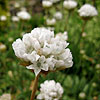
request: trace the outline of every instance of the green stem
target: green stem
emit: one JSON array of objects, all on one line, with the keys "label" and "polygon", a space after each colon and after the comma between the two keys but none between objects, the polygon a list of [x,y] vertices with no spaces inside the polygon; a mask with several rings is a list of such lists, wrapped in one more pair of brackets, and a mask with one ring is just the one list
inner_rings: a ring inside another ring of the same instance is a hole
[{"label": "green stem", "polygon": [[68,11],[68,14],[66,18],[65,29],[67,32],[68,28],[69,18],[71,13],[72,12]]},{"label": "green stem", "polygon": [[79,43],[80,42],[82,37],[82,35],[83,31],[84,32],[86,24],[87,24],[87,19],[86,21],[85,19],[83,24],[81,33],[79,34],[79,38],[77,42],[78,45]]},{"label": "green stem", "polygon": [[41,74],[39,73],[35,78],[33,86],[32,94],[31,95],[31,99],[29,100],[34,100],[36,91],[37,89],[39,76]]}]

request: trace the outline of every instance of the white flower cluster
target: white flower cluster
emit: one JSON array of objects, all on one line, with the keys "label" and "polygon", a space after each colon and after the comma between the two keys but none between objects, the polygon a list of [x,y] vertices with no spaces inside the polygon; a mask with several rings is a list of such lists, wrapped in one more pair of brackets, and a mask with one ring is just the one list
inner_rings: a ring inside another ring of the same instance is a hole
[{"label": "white flower cluster", "polygon": [[78,11],[80,16],[87,17],[92,17],[97,15],[98,13],[96,9],[96,8],[89,4],[86,4],[82,6]]},{"label": "white flower cluster", "polygon": [[73,0],[65,0],[63,3],[64,8],[69,9],[67,10],[72,10],[73,9],[77,6],[77,2]]},{"label": "white flower cluster", "polygon": [[45,8],[48,8],[52,6],[54,4],[50,1],[43,0],[42,2],[42,6]]},{"label": "white flower cluster", "polygon": [[61,12],[56,12],[54,15],[54,17],[58,20],[62,19],[62,15],[63,16]]},{"label": "white flower cluster", "polygon": [[15,8],[19,8],[20,6],[21,5],[17,2],[15,2],[14,6]]},{"label": "white flower cluster", "polygon": [[11,100],[11,94],[5,94],[7,93],[3,94],[4,95],[0,96],[0,100]]},{"label": "white flower cluster", "polygon": [[63,33],[61,33],[61,32],[56,35],[56,39],[57,38],[61,40],[65,40],[64,41],[68,40],[68,36],[66,31]]},{"label": "white flower cluster", "polygon": [[18,22],[19,21],[19,17],[15,16],[12,16],[12,21],[14,22]]},{"label": "white flower cluster", "polygon": [[60,98],[61,98],[63,93],[63,89],[61,85],[59,85],[61,84],[57,82],[57,83],[53,80],[48,81],[47,79],[43,84],[40,85],[41,89],[40,87],[40,93],[37,97],[38,100],[60,100]]},{"label": "white flower cluster", "polygon": [[43,0],[42,3],[43,7],[47,8],[50,7],[55,3],[59,2],[61,0]]},{"label": "white flower cluster", "polygon": [[23,10],[19,12],[18,11],[17,15],[20,19],[25,20],[29,20],[31,17],[29,13],[27,11]]},{"label": "white flower cluster", "polygon": [[4,15],[3,15],[1,16],[0,17],[0,21],[6,21],[7,19],[8,18]]},{"label": "white flower cluster", "polygon": [[27,66],[28,69],[33,69],[36,75],[38,75],[38,73],[42,70],[46,71],[53,70],[61,69],[71,67],[73,64],[72,57],[72,53],[71,55],[70,49],[66,48],[68,45],[68,43],[67,42],[56,37],[54,37],[54,32],[44,28],[36,28],[32,30],[31,33],[30,33],[23,35],[22,41],[21,39],[17,39],[12,45],[16,56],[19,58],[24,60],[27,61],[31,62],[31,65]]},{"label": "white flower cluster", "polygon": [[50,19],[46,19],[46,23],[48,26],[52,26],[56,24],[56,19],[54,18]]}]

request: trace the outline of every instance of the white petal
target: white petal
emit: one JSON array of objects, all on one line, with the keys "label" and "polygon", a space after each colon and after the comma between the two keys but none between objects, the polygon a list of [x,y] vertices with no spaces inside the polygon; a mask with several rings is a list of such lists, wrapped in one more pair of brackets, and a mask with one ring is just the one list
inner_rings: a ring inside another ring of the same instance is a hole
[{"label": "white petal", "polygon": [[38,75],[41,70],[41,68],[36,65],[38,64],[35,63],[33,64],[25,67],[28,69],[33,69],[35,73],[36,77]]},{"label": "white petal", "polygon": [[14,50],[15,54],[18,58],[23,58],[23,54],[24,55],[26,51],[24,43],[20,40],[22,39],[18,39],[14,42],[13,42],[12,46]]}]

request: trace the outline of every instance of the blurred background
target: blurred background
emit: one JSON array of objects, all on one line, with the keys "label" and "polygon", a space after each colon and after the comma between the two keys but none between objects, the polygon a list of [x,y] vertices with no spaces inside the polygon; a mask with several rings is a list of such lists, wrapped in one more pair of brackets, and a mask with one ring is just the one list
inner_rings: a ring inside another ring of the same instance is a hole
[{"label": "blurred background", "polygon": [[[100,100],[100,13],[100,0],[76,0],[77,4],[78,4],[76,8],[72,11],[67,11],[69,10],[64,9],[63,4],[64,0],[61,0],[55,3],[53,3],[52,7],[47,8],[42,6],[42,0],[0,0],[0,96],[1,96],[6,93],[12,94],[11,95],[12,100],[29,100],[31,94],[32,88],[32,84],[35,77],[34,73],[31,72],[21,65],[19,61],[15,55],[13,50],[12,47],[12,43],[18,38],[22,38],[23,34],[31,32],[31,30],[37,27],[45,27],[51,29],[49,30],[54,30],[55,34],[60,33],[67,31],[68,38],[67,41],[71,44],[67,47],[69,47],[71,51],[72,52],[74,65],[71,68],[53,73],[49,73],[46,77],[40,76],[39,80],[38,89],[36,96],[39,92],[39,88],[41,83],[42,83],[46,80],[55,80],[56,82],[60,82],[62,86],[64,89],[64,93],[62,99],[63,100]],[[97,9],[98,13],[98,15],[87,22],[84,28],[83,32],[82,29],[84,22],[80,17],[78,13],[78,9],[83,5],[85,4],[88,3],[92,5]],[[62,19],[61,17],[60,20],[54,18],[54,14],[59,11],[62,15]],[[22,11],[26,13],[20,16],[18,13]],[[50,19],[48,23],[47,19]],[[53,18],[53,21],[50,20]]]}]

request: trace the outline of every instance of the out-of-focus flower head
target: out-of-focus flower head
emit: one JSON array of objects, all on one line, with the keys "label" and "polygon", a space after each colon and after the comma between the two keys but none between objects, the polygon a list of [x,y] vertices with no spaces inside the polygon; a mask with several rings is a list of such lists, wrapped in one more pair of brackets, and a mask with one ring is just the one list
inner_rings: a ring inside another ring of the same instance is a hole
[{"label": "out-of-focus flower head", "polygon": [[5,52],[7,48],[5,44],[0,43],[0,51],[4,52],[4,50]]},{"label": "out-of-focus flower head", "polygon": [[56,35],[56,39],[57,38],[61,40],[65,40],[64,41],[68,40],[68,36],[66,31],[63,33],[61,33],[61,32]]},{"label": "out-of-focus flower head", "polygon": [[9,37],[8,40],[9,42],[13,42],[14,41],[13,37]]},{"label": "out-of-focus flower head", "polygon": [[82,93],[79,93],[79,98],[81,99],[85,99],[86,95],[84,92],[80,92]]},{"label": "out-of-focus flower head", "polygon": [[32,30],[31,33],[28,33],[24,35],[23,36],[22,41],[21,39],[17,39],[12,45],[16,56],[21,59],[27,62],[30,62],[28,66],[25,66],[29,69],[35,70],[34,71],[37,76],[42,70],[45,71],[54,71],[63,69],[67,68],[72,67],[73,63],[72,59],[72,55],[69,48],[67,48],[68,44],[67,42],[63,40],[63,42],[61,39],[57,38],[54,36],[54,32],[44,28],[36,28]]},{"label": "out-of-focus flower head", "polygon": [[61,12],[56,12],[54,15],[54,17],[58,20],[62,19],[62,15],[63,16]]},{"label": "out-of-focus flower head", "polygon": [[15,16],[12,16],[12,21],[14,22],[18,22],[19,21],[19,17]]},{"label": "out-of-focus flower head", "polygon": [[60,100],[62,96],[63,92],[63,89],[61,85],[59,85],[61,84],[57,82],[57,83],[53,80],[48,81],[47,79],[45,82],[40,85],[40,93],[37,97],[38,100]]},{"label": "out-of-focus flower head", "polygon": [[15,2],[14,6],[15,8],[19,8],[20,6],[21,5],[17,2]]},{"label": "out-of-focus flower head", "polygon": [[47,18],[46,23],[48,26],[52,26],[56,24],[56,19],[54,18],[50,19],[48,19]]},{"label": "out-of-focus flower head", "polygon": [[11,94],[5,94],[7,93],[3,94],[4,95],[0,96],[0,100],[11,100]]},{"label": "out-of-focus flower head", "polygon": [[92,17],[98,15],[98,13],[96,9],[96,8],[89,4],[86,4],[84,5],[78,10],[79,14],[81,17],[86,17],[84,18],[88,17]]},{"label": "out-of-focus flower head", "polygon": [[17,15],[20,19],[24,20],[28,20],[32,17],[31,16],[26,10],[21,10],[21,11],[17,13]]},{"label": "out-of-focus flower head", "polygon": [[77,6],[77,2],[73,0],[65,0],[63,3],[64,8],[68,10],[72,10],[73,9]]},{"label": "out-of-focus flower head", "polygon": [[1,16],[0,17],[0,21],[6,21],[7,19],[8,18],[4,15],[3,15]]},{"label": "out-of-focus flower head", "polygon": [[51,1],[43,0],[42,2],[42,6],[45,8],[50,8],[51,7],[53,3]]}]

